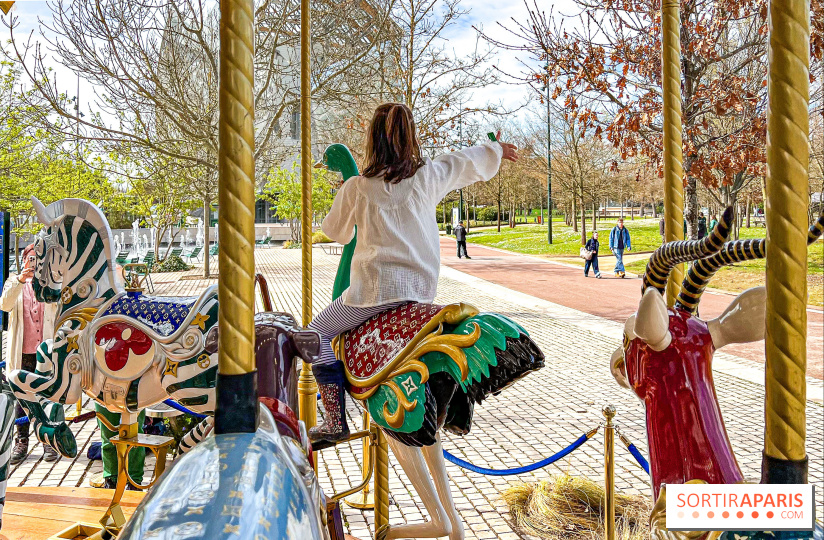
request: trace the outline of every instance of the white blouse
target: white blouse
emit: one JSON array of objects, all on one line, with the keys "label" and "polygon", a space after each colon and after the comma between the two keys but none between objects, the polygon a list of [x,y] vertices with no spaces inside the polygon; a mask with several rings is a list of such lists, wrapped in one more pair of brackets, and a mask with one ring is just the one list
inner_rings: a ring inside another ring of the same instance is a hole
[{"label": "white blouse", "polygon": [[342,294],[343,303],[355,307],[369,307],[402,301],[432,302],[435,298],[440,264],[439,232],[434,208],[450,191],[491,179],[499,170],[503,151],[499,143],[489,143],[442,155],[426,162],[414,175],[395,184],[387,183],[381,178],[351,177],[338,191],[330,211],[322,223],[323,232],[342,245],[352,241],[357,224],[358,238],[352,262],[349,288]]}]

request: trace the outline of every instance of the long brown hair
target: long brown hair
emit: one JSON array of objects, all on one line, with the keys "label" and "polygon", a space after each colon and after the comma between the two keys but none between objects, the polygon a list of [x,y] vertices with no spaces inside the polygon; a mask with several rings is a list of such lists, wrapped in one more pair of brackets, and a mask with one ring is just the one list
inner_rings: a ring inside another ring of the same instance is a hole
[{"label": "long brown hair", "polygon": [[376,109],[370,125],[366,148],[366,166],[361,174],[366,177],[382,176],[384,181],[393,184],[412,176],[424,163],[417,138],[412,112],[407,105],[396,103],[385,103]]}]

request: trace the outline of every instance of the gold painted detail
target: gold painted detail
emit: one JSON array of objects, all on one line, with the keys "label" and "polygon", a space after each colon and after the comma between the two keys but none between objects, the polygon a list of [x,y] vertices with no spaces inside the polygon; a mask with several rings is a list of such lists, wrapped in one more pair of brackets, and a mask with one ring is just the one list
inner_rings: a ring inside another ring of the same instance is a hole
[{"label": "gold painted detail", "polygon": [[205,353],[202,353],[197,359],[197,364],[201,369],[205,369],[209,367],[211,360],[209,354]]},{"label": "gold painted detail", "polygon": [[88,323],[92,321],[98,312],[98,308],[88,307],[87,308],[83,308],[73,311],[64,318],[57,321],[57,322],[54,326],[56,330],[61,327],[65,322],[72,321],[77,321],[79,324],[78,330],[82,330],[86,327]]},{"label": "gold painted detail", "polygon": [[[671,531],[666,528],[666,485],[662,485],[659,492],[659,496],[655,503],[650,515],[650,537],[654,540],[694,540],[706,536],[706,540],[715,540],[721,536],[722,532],[694,531]],[[696,479],[686,482],[686,484],[706,484],[706,481]]]},{"label": "gold painted detail", "polygon": [[[430,351],[430,349],[414,357],[412,352],[416,350],[422,341],[431,339],[430,335],[436,332],[440,335],[444,323],[452,325],[456,325],[468,318],[479,314],[478,309],[468,304],[459,303],[446,306],[427,322],[421,329],[391,361],[379,371],[364,379],[356,377],[347,371],[346,375],[350,384],[358,388],[364,388],[374,386],[393,376],[396,368],[410,358],[417,358]],[[449,338],[464,338],[468,336],[458,336],[450,335],[444,337],[444,342],[453,343]],[[342,354],[343,340],[338,340],[338,349]],[[459,345],[463,347],[473,345],[477,338],[468,345]]]},{"label": "gold painted detail", "polygon": [[192,326],[197,326],[203,331],[205,331],[205,323],[209,320],[210,316],[207,314],[197,313],[194,318],[190,324]]},{"label": "gold painted detail", "polygon": [[177,378],[177,371],[179,362],[170,360],[167,357],[166,362],[166,366],[163,375],[170,375]]},{"label": "gold painted detail", "polygon": [[[411,376],[398,382],[396,378],[405,374],[417,373],[420,377],[420,384],[427,383],[429,376],[429,371],[425,363],[419,359],[429,352],[441,352],[451,359],[460,368],[461,382],[465,381],[469,373],[467,360],[463,349],[474,345],[481,336],[481,327],[475,323],[473,333],[467,335],[459,334],[443,334],[443,325],[441,321],[433,332],[428,322],[425,326],[389,365],[395,368],[388,372],[385,368],[378,375],[383,375],[378,383],[359,395],[357,386],[352,388],[352,396],[356,399],[365,400],[372,396],[381,388],[387,388],[397,399],[398,405],[394,412],[389,412],[388,403],[383,404],[383,415],[389,427],[399,429],[404,423],[405,413],[414,410],[418,404],[418,399],[409,399],[418,388]],[[439,320],[455,324],[473,315],[468,315],[452,323],[456,313],[478,313],[473,307],[462,304],[445,307],[436,317],[437,318],[449,308],[454,308],[450,314],[446,314]]]},{"label": "gold painted detail", "polygon": [[65,286],[62,290],[60,294],[62,304],[66,304],[70,303],[73,297],[73,292],[70,286]]},{"label": "gold painted detail", "polygon": [[67,343],[66,352],[69,353],[76,350],[79,350],[78,339],[78,334],[73,336],[67,336]]}]

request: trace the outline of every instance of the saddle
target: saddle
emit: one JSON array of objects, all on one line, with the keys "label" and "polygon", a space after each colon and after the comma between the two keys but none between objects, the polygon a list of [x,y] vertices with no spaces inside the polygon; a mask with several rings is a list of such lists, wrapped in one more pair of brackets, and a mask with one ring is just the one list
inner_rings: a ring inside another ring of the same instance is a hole
[{"label": "saddle", "polygon": [[103,308],[91,324],[90,333],[92,351],[98,368],[110,379],[120,381],[130,381],[140,376],[161,358],[173,357],[175,365],[202,351],[206,333],[217,323],[217,287],[211,286],[198,297],[177,298],[145,296],[141,294],[125,293],[118,296],[107,306]]},{"label": "saddle", "polygon": [[[444,333],[445,325],[452,327],[479,313],[477,309],[467,304],[458,303],[445,306],[412,302],[390,309],[373,317],[358,327],[336,337],[332,344],[338,358],[344,365],[351,395],[356,399],[363,400],[376,397],[367,403],[371,414],[379,424],[386,423],[390,428],[399,429],[404,425],[405,412],[413,411],[423,399],[423,385],[428,380],[430,369],[420,358],[431,352],[442,352],[458,364],[456,371],[465,379],[468,372],[466,357],[460,350],[475,343],[480,334],[463,335]],[[387,403],[395,410],[390,414]],[[380,391],[384,397],[374,396]]]}]

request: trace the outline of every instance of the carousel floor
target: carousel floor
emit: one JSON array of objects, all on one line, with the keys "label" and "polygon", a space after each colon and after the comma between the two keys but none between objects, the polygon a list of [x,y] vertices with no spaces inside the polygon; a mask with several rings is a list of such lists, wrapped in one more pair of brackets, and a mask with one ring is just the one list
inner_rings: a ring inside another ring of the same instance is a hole
[{"label": "carousel floor", "polygon": [[[114,490],[90,488],[40,487],[8,487],[5,507],[3,511],[0,540],[45,540],[72,525],[79,522],[96,524],[108,507]],[[130,517],[144,496],[144,492],[126,491],[121,501],[121,507],[126,517]]]}]

